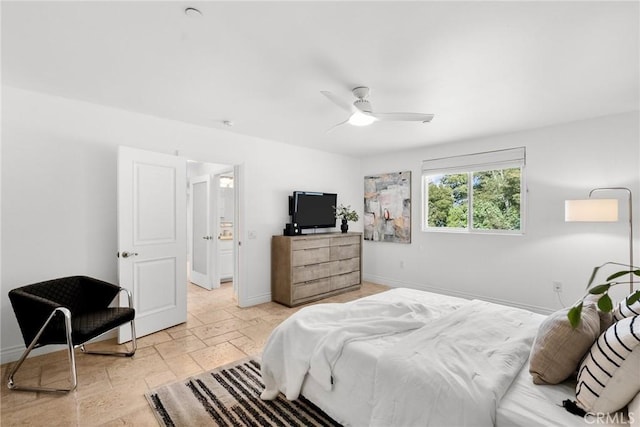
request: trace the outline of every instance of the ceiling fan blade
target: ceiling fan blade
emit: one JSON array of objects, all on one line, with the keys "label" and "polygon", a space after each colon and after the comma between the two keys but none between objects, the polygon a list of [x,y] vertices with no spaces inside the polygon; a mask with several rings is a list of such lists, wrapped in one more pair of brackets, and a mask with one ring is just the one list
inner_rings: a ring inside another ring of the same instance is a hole
[{"label": "ceiling fan blade", "polygon": [[328,133],[332,131],[338,127],[345,124],[349,122],[349,118],[346,119],[346,120],[335,125],[330,128],[325,132]]},{"label": "ceiling fan blade", "polygon": [[410,113],[372,113],[371,115],[379,120],[384,121],[409,121],[430,122],[434,118],[434,114]]},{"label": "ceiling fan blade", "polygon": [[326,91],[321,91],[322,94],[326,97],[333,103],[342,109],[348,112],[353,112],[353,106],[350,104],[337,97],[330,92]]}]

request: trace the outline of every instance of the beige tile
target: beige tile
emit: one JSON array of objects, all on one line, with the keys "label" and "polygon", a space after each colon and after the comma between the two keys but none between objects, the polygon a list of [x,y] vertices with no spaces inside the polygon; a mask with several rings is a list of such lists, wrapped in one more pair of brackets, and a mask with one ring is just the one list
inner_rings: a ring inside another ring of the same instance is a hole
[{"label": "beige tile", "polygon": [[[14,376],[15,383],[18,383],[25,380],[36,379],[40,377],[42,373],[42,366],[28,366],[23,364],[18,371]],[[7,366],[7,369],[3,373],[2,377],[4,385],[7,382],[10,370],[13,369],[13,363],[9,363],[2,366]]]},{"label": "beige tile", "polygon": [[285,306],[274,302],[265,303],[255,306],[270,314],[281,314],[285,315],[290,314],[291,308]]},{"label": "beige tile", "polygon": [[183,330],[187,330],[204,324],[199,320],[192,314],[188,312],[187,317],[187,321],[185,322],[164,330],[164,332],[170,333]]},{"label": "beige tile", "polygon": [[262,322],[254,326],[248,327],[239,330],[244,335],[250,338],[254,341],[258,343],[262,346],[270,335],[274,327],[268,323]]},{"label": "beige tile", "polygon": [[216,345],[192,352],[191,355],[196,362],[206,371],[210,370],[222,365],[247,356],[246,354],[228,342],[224,342]]},{"label": "beige tile", "polygon": [[232,319],[235,317],[230,313],[224,309],[207,309],[199,312],[195,312],[194,315],[203,325],[206,324],[217,322],[228,319]]},{"label": "beige tile", "polygon": [[268,324],[271,328],[272,329],[274,328],[281,323],[291,315],[291,313],[282,313],[280,314],[270,314],[261,319],[264,323]]},{"label": "beige tile", "polygon": [[252,307],[243,309],[236,307],[235,309],[229,310],[234,316],[244,320],[260,319],[270,314],[268,312],[263,310],[260,308],[256,308]]},{"label": "beige tile", "polygon": [[129,414],[134,410],[142,410],[148,405],[144,393],[149,390],[144,380],[131,381],[124,387],[119,387],[113,390],[109,390],[103,393],[95,394],[86,398],[79,399],[77,407],[78,414],[83,426],[89,426],[100,425],[109,421],[118,419]]},{"label": "beige tile", "polygon": [[203,340],[207,346],[212,346],[237,338],[244,336],[241,332],[237,331],[232,331]]},{"label": "beige tile", "polygon": [[109,378],[114,388],[131,382],[140,380],[144,381],[148,377],[163,372],[171,371],[161,355],[157,355],[139,359],[123,359],[121,363],[107,368]]},{"label": "beige tile", "polygon": [[238,348],[244,353],[251,356],[259,355],[262,351],[264,344],[263,342],[257,342],[246,336],[242,336],[244,337],[237,338],[230,341],[231,344]]},{"label": "beige tile", "polygon": [[[108,381],[107,369],[103,366],[99,365],[97,366],[88,368],[86,367],[77,367],[77,378],[79,386],[90,384],[90,383],[104,380]],[[70,377],[69,366],[67,365],[60,369],[43,369],[43,371],[40,383],[44,386],[49,387],[57,387],[52,385],[60,383],[63,388],[65,383],[69,384]]]},{"label": "beige tile", "polygon": [[144,348],[148,346],[153,346],[160,343],[171,341],[172,337],[165,331],[160,331],[153,334],[148,335],[137,339],[137,345],[138,349]]},{"label": "beige tile", "polygon": [[[38,397],[37,393],[33,393],[19,392],[9,390],[6,386],[6,382],[3,382],[2,387],[2,393],[0,396],[0,414],[2,414],[9,410],[21,407],[29,403],[32,403],[36,401]],[[4,420],[4,417],[1,418]],[[0,425],[2,425],[1,421]]]},{"label": "beige tile", "polygon": [[234,318],[225,320],[205,325],[192,329],[193,334],[202,339],[206,339],[229,332],[244,328],[251,326],[250,321],[242,320],[234,317]]},{"label": "beige tile", "polygon": [[[79,411],[79,405],[74,393],[67,394],[50,394],[49,398],[40,402],[36,405],[17,407],[2,411],[2,426],[32,426],[36,427],[55,426],[79,426],[81,418]],[[16,393],[25,393],[23,392],[13,392]]]},{"label": "beige tile", "polygon": [[174,339],[182,338],[188,336],[192,335],[192,333],[187,329],[182,329],[180,330],[168,331],[169,335]]},{"label": "beige tile", "polygon": [[185,337],[156,345],[156,349],[164,359],[169,359],[177,356],[181,354],[188,353],[202,348],[207,346],[197,336],[187,336]]},{"label": "beige tile", "polygon": [[162,371],[160,372],[154,373],[145,377],[145,381],[149,389],[153,389],[162,385],[168,384],[176,381],[179,378],[171,371]]},{"label": "beige tile", "polygon": [[166,359],[166,363],[171,371],[176,377],[178,379],[183,379],[203,372],[202,368],[193,359],[190,354],[182,354],[172,358]]},{"label": "beige tile", "polygon": [[[134,359],[139,359],[150,356],[157,355],[158,353],[156,346],[150,346],[148,347],[138,348],[134,356],[131,357]],[[122,359],[118,357],[113,357],[111,358],[115,361],[111,364],[116,364],[118,359]],[[107,357],[109,356],[104,356]]]},{"label": "beige tile", "polygon": [[101,427],[134,427],[157,426],[158,424],[156,419],[150,407],[147,404],[147,407],[134,410],[117,419],[101,424]]}]

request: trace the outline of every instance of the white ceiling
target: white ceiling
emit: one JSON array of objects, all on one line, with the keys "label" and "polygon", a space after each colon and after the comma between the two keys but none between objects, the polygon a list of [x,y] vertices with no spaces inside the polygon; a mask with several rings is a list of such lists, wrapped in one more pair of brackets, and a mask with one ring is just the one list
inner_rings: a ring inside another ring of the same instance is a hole
[{"label": "white ceiling", "polygon": [[[316,2],[201,2],[124,2],[2,2],[2,78],[3,84],[265,138],[355,156],[504,133],[636,110],[639,105],[639,1],[491,2],[394,2],[390,1]],[[319,93],[325,89],[351,102],[351,87],[369,85],[374,111],[435,113],[432,123],[379,122],[365,128],[342,126],[327,134],[326,130],[346,118],[346,114]],[[200,9],[203,16],[192,18],[183,12],[188,5]],[[233,128],[224,128],[223,119],[235,122]]]}]

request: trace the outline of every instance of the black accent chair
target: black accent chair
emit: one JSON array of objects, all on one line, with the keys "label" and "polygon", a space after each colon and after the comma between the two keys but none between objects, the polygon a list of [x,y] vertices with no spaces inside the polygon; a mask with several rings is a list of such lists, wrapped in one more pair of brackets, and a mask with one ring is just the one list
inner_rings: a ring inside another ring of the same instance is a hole
[{"label": "black accent chair", "polygon": [[[134,355],[137,348],[134,323],[135,313],[130,292],[123,288],[94,278],[83,276],[72,276],[42,282],[13,289],[8,294],[27,348],[9,373],[8,388],[14,390],[65,392],[74,390],[77,385],[77,375],[74,348],[80,346],[82,353],[129,357]],[[20,386],[14,383],[14,376],[31,351],[35,348],[52,344],[60,344],[67,345],[70,368],[70,388],[64,389],[24,386]],[[131,352],[88,351],[85,347],[85,343],[127,322],[131,324],[132,347]],[[109,307],[113,300],[123,291],[127,293],[129,307]]]}]

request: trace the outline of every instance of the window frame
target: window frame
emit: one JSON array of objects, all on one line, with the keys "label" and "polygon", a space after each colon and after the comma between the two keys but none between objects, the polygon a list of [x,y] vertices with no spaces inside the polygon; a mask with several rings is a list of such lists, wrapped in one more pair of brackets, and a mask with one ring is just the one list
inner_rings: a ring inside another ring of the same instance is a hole
[{"label": "window frame", "polygon": [[[513,149],[508,149],[428,160],[424,160],[421,178],[421,192],[422,200],[421,231],[426,232],[464,234],[483,234],[520,236],[525,234],[526,226],[527,199],[526,168],[526,150],[524,146]],[[490,229],[482,229],[474,228],[473,217],[473,203],[474,199],[473,182],[473,176],[475,172],[510,169],[520,168],[520,227],[516,230]],[[452,175],[455,174],[467,174],[467,227],[439,227],[429,226],[429,191],[428,186],[430,177],[442,175]],[[428,162],[432,162],[440,166],[435,168],[436,172],[425,171],[425,166]],[[502,161],[491,161],[490,158],[504,159],[505,155],[510,160]],[[448,164],[454,165],[449,168]]]}]

